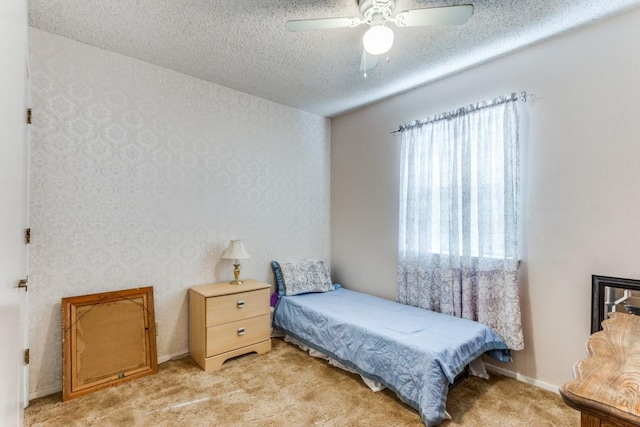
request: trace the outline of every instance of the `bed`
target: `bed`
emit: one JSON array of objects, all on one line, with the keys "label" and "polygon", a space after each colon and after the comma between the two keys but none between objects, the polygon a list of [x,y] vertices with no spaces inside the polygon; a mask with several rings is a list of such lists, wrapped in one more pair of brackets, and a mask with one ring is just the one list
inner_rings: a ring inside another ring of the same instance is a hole
[{"label": "bed", "polygon": [[406,403],[416,409],[427,426],[437,425],[445,419],[445,410],[448,387],[469,363],[485,353],[501,361],[508,362],[510,358],[508,347],[493,330],[483,324],[406,305],[347,289],[332,283],[322,262],[309,270],[309,261],[289,263],[272,263],[280,296],[275,309],[273,321],[274,327],[303,344],[336,360],[339,364],[391,389]]}]

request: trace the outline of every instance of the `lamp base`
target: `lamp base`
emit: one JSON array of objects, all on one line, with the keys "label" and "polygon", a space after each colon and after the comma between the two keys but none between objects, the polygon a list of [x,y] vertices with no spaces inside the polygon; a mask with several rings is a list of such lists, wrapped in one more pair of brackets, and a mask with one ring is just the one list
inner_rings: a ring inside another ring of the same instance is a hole
[{"label": "lamp base", "polygon": [[243,284],[243,280],[239,280],[240,270],[239,268],[240,264],[238,263],[234,263],[234,280],[228,283],[235,285],[239,285]]}]

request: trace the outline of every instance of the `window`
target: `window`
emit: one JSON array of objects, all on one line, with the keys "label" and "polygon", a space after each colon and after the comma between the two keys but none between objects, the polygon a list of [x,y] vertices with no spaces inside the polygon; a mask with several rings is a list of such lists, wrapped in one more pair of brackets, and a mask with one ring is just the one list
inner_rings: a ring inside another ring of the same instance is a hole
[{"label": "window", "polygon": [[398,301],[486,323],[500,333],[512,349],[522,347],[517,275],[518,259],[518,194],[519,166],[517,97],[511,95],[403,125],[397,132],[401,145],[401,161],[399,227]]}]

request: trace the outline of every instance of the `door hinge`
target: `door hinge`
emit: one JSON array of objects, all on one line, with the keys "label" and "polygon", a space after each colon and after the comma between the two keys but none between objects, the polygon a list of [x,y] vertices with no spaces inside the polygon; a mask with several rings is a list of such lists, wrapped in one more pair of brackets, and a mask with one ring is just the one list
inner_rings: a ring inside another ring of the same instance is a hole
[{"label": "door hinge", "polygon": [[30,244],[31,238],[31,232],[30,228],[26,228],[25,231],[25,244]]},{"label": "door hinge", "polygon": [[32,124],[32,110],[33,109],[29,108],[27,110],[27,124]]},{"label": "door hinge", "polygon": [[28,289],[28,276],[24,279],[19,280],[18,288],[23,288],[25,289],[25,293]]},{"label": "door hinge", "polygon": [[30,356],[29,355],[29,349],[25,349],[23,355],[23,359],[24,365],[29,365]]}]

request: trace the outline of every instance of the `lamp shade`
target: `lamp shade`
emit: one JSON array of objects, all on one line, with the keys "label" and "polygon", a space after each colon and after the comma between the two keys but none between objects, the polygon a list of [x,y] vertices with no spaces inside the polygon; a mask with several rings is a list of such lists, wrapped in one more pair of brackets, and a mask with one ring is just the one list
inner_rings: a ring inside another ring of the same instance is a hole
[{"label": "lamp shade", "polygon": [[363,44],[366,51],[373,55],[379,55],[388,52],[392,46],[394,38],[394,34],[391,29],[383,25],[374,25],[368,30],[366,32],[363,37]]},{"label": "lamp shade", "polygon": [[244,247],[242,240],[231,240],[229,245],[227,249],[223,253],[221,259],[246,259],[251,258]]}]

